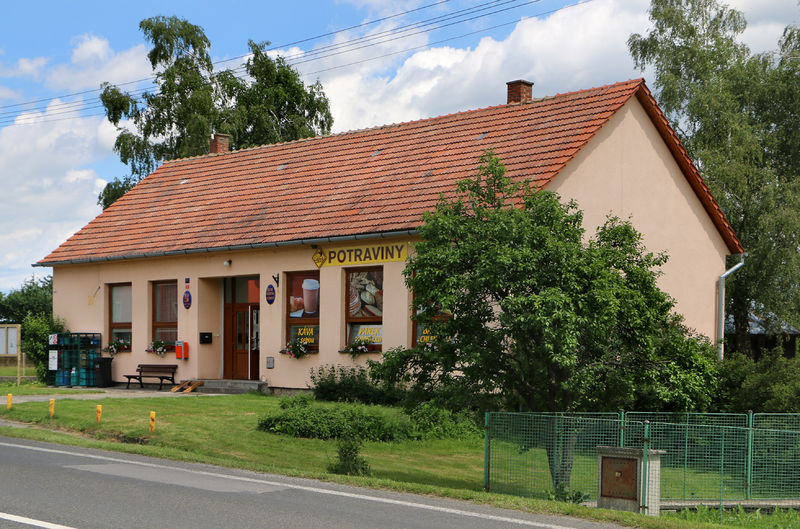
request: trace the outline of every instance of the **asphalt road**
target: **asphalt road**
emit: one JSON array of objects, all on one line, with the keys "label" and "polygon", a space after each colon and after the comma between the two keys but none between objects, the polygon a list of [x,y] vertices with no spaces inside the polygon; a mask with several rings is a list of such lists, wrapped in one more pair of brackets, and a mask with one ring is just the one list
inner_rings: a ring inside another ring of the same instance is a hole
[{"label": "asphalt road", "polygon": [[560,517],[532,515],[428,497],[356,488],[321,482],[122,454],[0,437],[0,527],[19,528],[40,527],[53,529],[74,528],[193,528],[260,528],[345,529],[445,528],[484,529],[525,527],[544,529],[621,529],[616,526]]}]

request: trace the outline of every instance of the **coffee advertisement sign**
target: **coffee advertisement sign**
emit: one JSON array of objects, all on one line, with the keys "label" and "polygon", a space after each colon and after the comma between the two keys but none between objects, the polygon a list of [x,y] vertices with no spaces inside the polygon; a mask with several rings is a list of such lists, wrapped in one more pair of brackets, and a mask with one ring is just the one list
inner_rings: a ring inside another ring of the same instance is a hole
[{"label": "coffee advertisement sign", "polygon": [[319,274],[298,274],[293,276],[289,288],[289,318],[318,318],[319,304],[320,299],[319,294],[320,289]]},{"label": "coffee advertisement sign", "polygon": [[289,340],[292,341],[296,340],[310,346],[318,346],[319,325],[294,325],[290,327],[290,333]]}]

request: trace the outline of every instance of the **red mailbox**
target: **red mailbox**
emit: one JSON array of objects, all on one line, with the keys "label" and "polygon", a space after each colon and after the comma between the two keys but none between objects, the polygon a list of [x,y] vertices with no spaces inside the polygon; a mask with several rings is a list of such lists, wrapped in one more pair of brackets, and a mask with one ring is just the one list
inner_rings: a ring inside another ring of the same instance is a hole
[{"label": "red mailbox", "polygon": [[188,347],[188,343],[183,341],[175,341],[175,347],[176,359],[182,359],[187,360],[189,357]]}]

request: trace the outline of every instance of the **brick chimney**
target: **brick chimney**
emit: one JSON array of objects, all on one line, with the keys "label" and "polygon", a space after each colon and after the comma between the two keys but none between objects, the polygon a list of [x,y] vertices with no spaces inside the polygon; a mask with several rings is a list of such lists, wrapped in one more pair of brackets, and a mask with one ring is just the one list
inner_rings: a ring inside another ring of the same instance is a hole
[{"label": "brick chimney", "polygon": [[507,82],[507,104],[516,103],[523,103],[532,101],[532,89],[533,83],[525,80],[516,80],[514,81]]},{"label": "brick chimney", "polygon": [[210,139],[209,154],[216,154],[229,152],[230,149],[229,146],[230,135],[225,134],[215,133]]}]

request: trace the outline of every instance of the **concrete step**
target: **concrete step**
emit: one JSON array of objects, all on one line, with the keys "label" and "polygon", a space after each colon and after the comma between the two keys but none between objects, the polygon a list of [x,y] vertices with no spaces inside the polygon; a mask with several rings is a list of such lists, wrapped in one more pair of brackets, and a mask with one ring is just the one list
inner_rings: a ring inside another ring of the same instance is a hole
[{"label": "concrete step", "polygon": [[265,393],[269,392],[267,383],[262,381],[238,380],[202,379],[205,384],[194,391],[204,393],[242,394],[254,391]]}]

